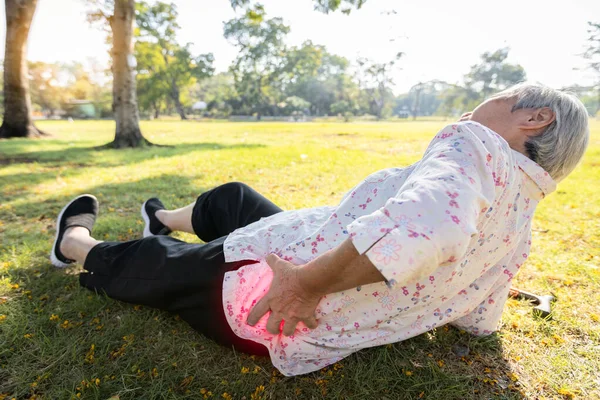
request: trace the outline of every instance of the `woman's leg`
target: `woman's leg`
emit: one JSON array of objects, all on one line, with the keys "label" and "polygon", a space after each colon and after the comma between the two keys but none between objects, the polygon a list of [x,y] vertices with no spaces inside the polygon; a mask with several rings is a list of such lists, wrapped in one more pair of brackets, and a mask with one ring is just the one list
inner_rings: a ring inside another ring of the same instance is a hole
[{"label": "woman's leg", "polygon": [[171,211],[161,210],[156,212],[157,218],[165,225],[173,231],[177,230],[196,234],[201,240],[208,242],[227,235],[237,229],[282,211],[279,207],[244,183],[233,182],[222,185],[204,193],[198,197],[197,201],[183,208]]},{"label": "woman's leg", "polygon": [[80,284],[89,289],[104,293],[114,299],[135,304],[139,304],[164,310],[178,314],[196,330],[213,340],[228,347],[233,346],[239,351],[259,355],[267,355],[268,352],[264,346],[237,337],[231,330],[225,316],[222,303],[222,283],[226,272],[235,270],[254,261],[246,261],[234,263],[225,263],[223,252],[224,237],[203,245],[185,243],[168,236],[155,236],[123,243],[115,242],[94,242],[87,230],[77,230],[73,227],[65,236],[63,248],[65,256],[84,262],[85,273],[80,274]]}]

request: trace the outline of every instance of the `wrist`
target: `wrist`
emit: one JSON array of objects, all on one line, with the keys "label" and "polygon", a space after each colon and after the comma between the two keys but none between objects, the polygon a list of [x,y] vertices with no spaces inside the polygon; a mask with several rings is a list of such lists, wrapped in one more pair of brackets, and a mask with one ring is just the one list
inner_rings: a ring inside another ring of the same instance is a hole
[{"label": "wrist", "polygon": [[325,271],[322,267],[323,260],[323,256],[321,256],[299,268],[297,275],[299,285],[304,291],[314,296],[322,297],[330,293],[327,289],[327,281],[328,281],[321,271]]}]

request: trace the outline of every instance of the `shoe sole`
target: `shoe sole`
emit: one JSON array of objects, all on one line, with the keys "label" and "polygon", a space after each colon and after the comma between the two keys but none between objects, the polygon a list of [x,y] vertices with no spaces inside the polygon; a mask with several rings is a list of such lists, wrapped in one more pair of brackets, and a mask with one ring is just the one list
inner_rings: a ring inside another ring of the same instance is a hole
[{"label": "shoe sole", "polygon": [[56,248],[58,244],[58,240],[60,233],[60,222],[65,211],[71,204],[83,197],[89,197],[93,198],[96,202],[98,201],[96,197],[88,194],[83,195],[79,196],[74,199],[65,206],[63,208],[59,214],[56,223],[56,234],[55,239],[50,256],[51,264],[58,268],[65,268],[71,265],[71,263],[65,263],[59,260],[56,255]]},{"label": "shoe sole", "polygon": [[143,219],[145,223],[145,226],[143,232],[143,236],[144,238],[152,236],[156,236],[150,231],[150,219],[145,209],[145,207],[147,203],[147,201],[145,201],[142,206],[141,209],[141,214]]}]

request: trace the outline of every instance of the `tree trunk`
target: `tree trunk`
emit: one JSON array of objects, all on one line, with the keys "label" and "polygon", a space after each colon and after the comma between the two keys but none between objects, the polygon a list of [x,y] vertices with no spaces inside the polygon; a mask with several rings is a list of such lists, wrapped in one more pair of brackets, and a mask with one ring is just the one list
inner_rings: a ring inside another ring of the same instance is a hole
[{"label": "tree trunk", "polygon": [[173,100],[176,109],[182,120],[187,120],[187,116],[186,116],[184,108],[180,100],[180,92],[174,80],[171,84],[171,96]]},{"label": "tree trunk", "polygon": [[159,107],[155,102],[153,106],[154,110],[154,119],[158,119],[160,115],[160,109]]},{"label": "tree trunk", "polygon": [[136,64],[133,54],[133,25],[135,18],[135,0],[114,0],[114,15],[110,17],[110,24],[112,31],[113,42],[112,53],[113,91],[113,111],[115,116],[116,126],[115,140],[106,147],[118,148],[139,147],[152,144],[143,137],[139,127],[139,116],[136,92],[135,68]]},{"label": "tree trunk", "polygon": [[27,61],[26,57],[27,47],[27,40],[32,20],[38,0],[5,0],[6,22],[7,29],[6,34],[4,68],[4,116],[2,125],[0,129],[0,138],[23,137],[38,137],[45,134],[34,126],[32,120]]}]

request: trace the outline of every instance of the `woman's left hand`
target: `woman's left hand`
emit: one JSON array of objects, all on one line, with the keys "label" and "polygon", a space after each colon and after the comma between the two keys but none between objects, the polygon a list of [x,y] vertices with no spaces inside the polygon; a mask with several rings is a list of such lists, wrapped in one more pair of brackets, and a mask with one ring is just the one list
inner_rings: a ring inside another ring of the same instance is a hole
[{"label": "woman's left hand", "polygon": [[275,335],[279,334],[283,321],[283,335],[288,336],[293,335],[299,322],[303,322],[309,329],[315,329],[318,324],[315,317],[315,311],[322,296],[309,291],[302,287],[299,278],[299,273],[302,267],[293,265],[273,254],[266,256],[266,261],[273,272],[273,279],[268,292],[251,310],[246,321],[249,325],[254,326],[267,312],[271,312],[266,325],[267,331]]}]

